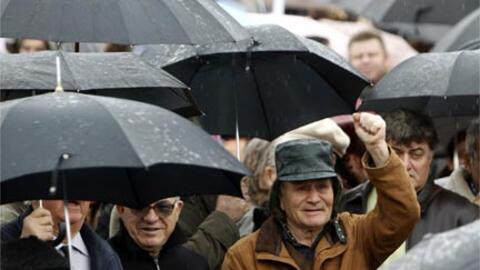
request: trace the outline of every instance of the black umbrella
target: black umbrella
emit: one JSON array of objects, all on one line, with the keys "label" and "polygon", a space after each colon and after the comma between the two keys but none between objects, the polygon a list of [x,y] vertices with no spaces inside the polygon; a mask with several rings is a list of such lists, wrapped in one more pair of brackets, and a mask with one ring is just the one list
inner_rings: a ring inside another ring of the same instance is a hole
[{"label": "black umbrella", "polygon": [[419,112],[433,117],[468,116],[479,116],[480,78],[480,50],[468,51],[445,53],[430,53],[417,55],[403,62],[384,77],[365,98],[359,110],[373,110],[381,112],[404,108]]},{"label": "black umbrella", "polygon": [[369,2],[360,14],[371,19],[383,28],[387,30],[394,31],[404,36],[425,40],[431,42],[437,41],[442,37],[458,22],[471,12],[479,7],[479,0],[457,0],[453,1],[423,0],[410,1],[404,0],[360,0]]},{"label": "black umbrella", "polygon": [[69,200],[93,200],[123,204],[130,207],[141,208],[163,197],[197,194],[223,194],[240,195],[240,179],[248,172],[243,165],[227,152],[207,134],[182,117],[156,106],[127,100],[65,92],[56,92],[47,94],[4,102],[0,109],[1,164],[0,186],[2,203],[31,199],[58,199],[64,197],[62,192],[50,192],[56,190],[65,192]]},{"label": "black umbrella", "polygon": [[447,145],[450,140],[457,132],[466,128],[470,120],[479,115],[479,106],[480,84],[479,80],[480,68],[480,50],[459,52],[420,54],[405,61],[395,68],[383,78],[365,98],[359,110],[371,110],[379,112],[386,112],[398,109],[407,109],[431,116],[440,141],[440,145]]},{"label": "black umbrella", "polygon": [[195,99],[206,116],[201,118],[201,123],[211,134],[236,135],[236,123],[241,136],[257,137],[272,139],[299,126],[330,116],[351,113],[354,109],[355,101],[368,82],[360,75],[341,57],[326,47],[314,41],[299,37],[278,26],[262,26],[249,29],[256,42],[254,46],[249,48],[227,44],[219,44],[200,46],[153,46],[146,49],[142,56],[154,65],[162,67],[191,87]]},{"label": "black umbrella", "polygon": [[67,1],[47,0],[2,0],[0,6],[1,13],[0,22],[0,37],[31,38],[62,42],[104,42],[126,44],[155,44],[162,43],[201,44],[215,42],[227,42],[245,40],[249,38],[245,30],[230,16],[212,0],[190,0],[186,1],[172,0],[71,0]]},{"label": "black umbrella", "polygon": [[50,51],[30,54],[23,54],[5,55],[0,58],[0,85],[1,101],[32,95],[32,92],[38,94],[52,91],[56,84],[56,56],[60,56],[60,62],[63,88],[68,91],[75,91],[131,99],[158,105],[186,116],[192,116],[201,114],[192,99],[191,92],[185,85],[163,70],[148,65],[139,57],[131,53],[70,53]]},{"label": "black umbrella", "polygon": [[441,52],[461,50],[468,49],[480,49],[480,8],[475,11],[471,13],[466,17],[456,24],[454,28],[446,35],[436,43],[431,52]]}]

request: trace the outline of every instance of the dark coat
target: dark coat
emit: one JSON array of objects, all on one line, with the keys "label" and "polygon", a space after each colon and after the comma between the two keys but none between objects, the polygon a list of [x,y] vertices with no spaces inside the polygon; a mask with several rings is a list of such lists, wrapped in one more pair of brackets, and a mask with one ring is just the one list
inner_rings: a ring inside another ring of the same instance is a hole
[{"label": "dark coat", "polygon": [[[122,269],[121,262],[117,255],[106,241],[102,239],[91,230],[88,225],[84,224],[81,228],[80,233],[89,253],[91,270],[117,270]],[[31,213],[33,209],[31,209],[11,222],[4,225],[0,228],[0,233],[1,241],[11,241],[19,239],[22,229],[23,223],[23,219]]]},{"label": "dark coat", "polygon": [[[421,207],[421,219],[416,225],[413,231],[407,241],[407,249],[411,248],[417,243],[422,240],[423,236],[429,233],[438,233],[453,229],[469,223],[479,218],[480,211],[479,207],[461,196],[450,191],[444,189],[429,180],[426,185],[418,195],[418,200]],[[366,212],[366,208],[368,197],[374,186],[368,181],[345,193],[342,203],[342,210],[354,213],[362,214]]]},{"label": "dark coat", "polygon": [[217,195],[196,195],[186,198],[182,198],[184,205],[177,225],[189,240],[183,246],[203,256],[208,262],[211,269],[216,269],[221,265],[224,256],[229,247],[235,243],[239,238],[239,231],[234,221],[229,218],[225,213],[219,211],[215,211],[217,198]]},{"label": "dark coat", "polygon": [[46,242],[44,242],[35,237],[30,237],[25,239],[20,239],[3,242],[1,244],[1,258],[0,265],[2,270],[69,270],[69,265],[68,260],[60,254],[53,246]]},{"label": "dark coat", "polygon": [[209,270],[207,262],[202,256],[182,246],[186,239],[178,227],[174,231],[162,249],[158,257],[159,258],[154,258],[146,251],[140,248],[129,235],[122,224],[120,231],[112,238],[109,241],[111,245],[118,254],[122,262],[123,268],[126,270],[157,270],[157,263],[160,270]]}]

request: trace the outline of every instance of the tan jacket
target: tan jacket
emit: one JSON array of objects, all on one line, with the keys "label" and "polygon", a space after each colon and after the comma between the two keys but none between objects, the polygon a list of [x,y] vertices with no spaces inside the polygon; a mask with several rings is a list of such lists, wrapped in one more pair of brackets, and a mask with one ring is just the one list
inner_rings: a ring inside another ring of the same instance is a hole
[{"label": "tan jacket", "polygon": [[[346,212],[339,214],[337,218],[343,227],[343,232],[346,236],[347,241],[344,245],[329,234],[322,238],[316,248],[313,269],[318,270],[334,270],[341,269],[347,270],[376,269],[390,253],[394,251],[409,235],[420,216],[420,208],[417,201],[415,192],[408,175],[400,159],[391,150],[391,155],[385,166],[378,168],[370,168],[366,166],[366,157],[364,157],[363,162],[371,181],[378,190],[378,203],[375,209],[367,215],[354,215]],[[225,257],[222,269],[227,270],[237,270],[241,269],[256,270],[281,269],[301,269],[290,255],[282,239],[280,231],[272,219],[267,221],[258,231],[240,240],[230,248]]]}]

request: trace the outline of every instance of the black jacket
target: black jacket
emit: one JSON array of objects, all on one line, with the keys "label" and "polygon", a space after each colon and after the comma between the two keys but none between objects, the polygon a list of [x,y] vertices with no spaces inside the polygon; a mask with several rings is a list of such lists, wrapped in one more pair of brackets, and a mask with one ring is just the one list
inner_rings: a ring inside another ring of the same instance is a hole
[{"label": "black jacket", "polygon": [[64,257],[51,245],[47,242],[44,242],[35,237],[31,237],[24,239],[19,239],[10,241],[2,242],[0,250],[1,251],[0,264],[2,270],[69,270],[69,265],[68,260]]},{"label": "black jacket", "polygon": [[[453,229],[469,223],[479,218],[480,212],[480,208],[461,196],[450,191],[444,189],[429,180],[426,185],[417,195],[421,208],[421,219],[416,225],[410,236],[407,240],[407,249],[411,248],[420,241],[427,233],[438,233]],[[341,205],[341,210],[359,214],[365,213],[367,209],[367,203],[368,197],[374,186],[368,181],[345,193]]]},{"label": "black jacket", "polygon": [[148,252],[139,247],[130,236],[122,224],[119,232],[112,238],[109,241],[111,245],[120,257],[124,269],[127,270],[171,270],[209,270],[207,262],[203,257],[192,251],[182,246],[186,239],[178,227],[174,231],[162,249],[157,259],[149,256]]},{"label": "black jacket", "polygon": [[[117,255],[106,241],[102,239],[85,224],[81,227],[80,233],[89,253],[91,270],[121,270],[122,268],[121,263]],[[30,208],[27,212],[23,214],[16,219],[2,226],[0,230],[1,240],[2,242],[18,240],[21,234],[23,223],[23,219],[31,213],[32,209]]]}]

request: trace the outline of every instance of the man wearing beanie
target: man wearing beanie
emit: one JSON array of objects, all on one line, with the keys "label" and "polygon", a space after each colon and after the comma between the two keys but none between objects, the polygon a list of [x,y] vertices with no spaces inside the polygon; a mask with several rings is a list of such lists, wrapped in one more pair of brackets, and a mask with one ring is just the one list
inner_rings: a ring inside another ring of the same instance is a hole
[{"label": "man wearing beanie", "polygon": [[315,139],[302,139],[285,142],[278,145],[275,152],[277,179],[273,185],[270,197],[270,207],[273,215],[262,226],[259,230],[237,242],[226,254],[222,269],[341,269],[376,269],[388,255],[396,249],[408,236],[419,217],[419,206],[415,199],[415,192],[404,167],[394,152],[389,149],[385,140],[385,123],[380,116],[367,113],[354,114],[355,131],[366,147],[367,152],[361,161],[378,192],[378,204],[375,210],[366,215],[352,215],[348,213],[337,214],[335,208],[340,199],[341,186],[334,170],[332,145],[327,141]]}]

